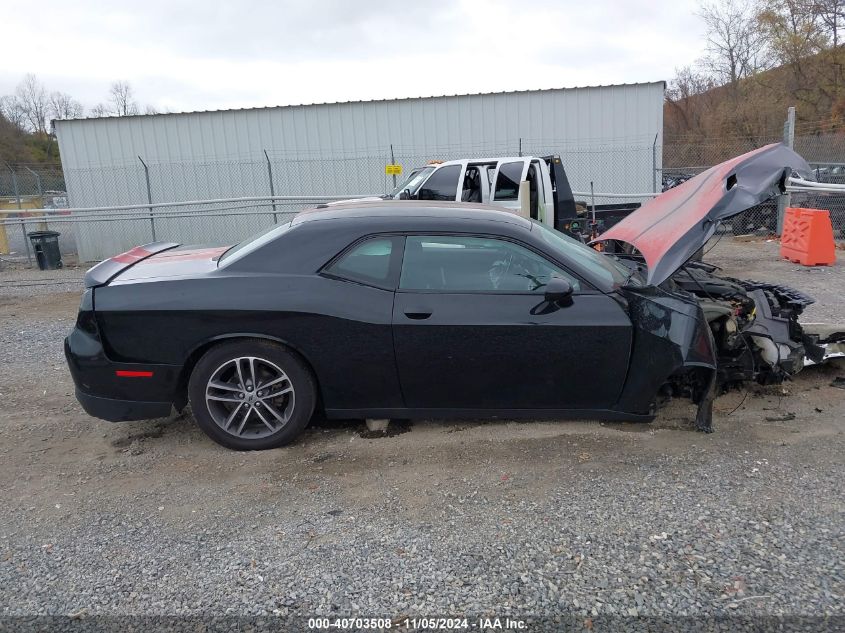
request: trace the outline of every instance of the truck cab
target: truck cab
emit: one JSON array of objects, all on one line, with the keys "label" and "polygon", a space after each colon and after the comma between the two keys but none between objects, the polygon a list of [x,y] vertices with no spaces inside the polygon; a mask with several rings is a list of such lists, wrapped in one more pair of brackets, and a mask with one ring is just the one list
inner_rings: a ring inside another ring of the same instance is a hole
[{"label": "truck cab", "polygon": [[[525,208],[530,217],[551,226],[555,226],[555,188],[550,165],[557,157],[545,158],[527,156],[454,160],[413,169],[408,177],[387,197],[395,199],[432,200],[487,203],[518,211]],[[527,182],[527,198],[523,201],[522,197],[526,189],[519,186],[522,182]],[[567,181],[565,188],[571,200],[572,194]]]}]

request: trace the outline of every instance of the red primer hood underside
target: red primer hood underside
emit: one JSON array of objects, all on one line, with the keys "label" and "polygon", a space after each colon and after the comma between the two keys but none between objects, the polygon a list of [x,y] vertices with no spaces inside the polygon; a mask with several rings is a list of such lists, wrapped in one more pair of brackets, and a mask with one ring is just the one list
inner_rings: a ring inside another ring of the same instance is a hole
[{"label": "red primer hood underside", "polygon": [[596,241],[616,240],[628,243],[637,248],[643,256],[648,267],[648,283],[654,285],[662,283],[688,261],[713,235],[719,222],[782,193],[785,181],[795,172],[803,177],[811,178],[812,170],[803,158],[782,144],[772,144],[734,158],[713,167],[676,187],[670,189],[646,203],[600,236]]}]

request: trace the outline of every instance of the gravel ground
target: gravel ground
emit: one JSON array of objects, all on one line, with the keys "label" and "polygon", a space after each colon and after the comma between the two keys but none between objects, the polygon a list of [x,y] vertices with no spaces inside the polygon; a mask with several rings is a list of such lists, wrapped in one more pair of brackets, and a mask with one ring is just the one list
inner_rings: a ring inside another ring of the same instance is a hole
[{"label": "gravel ground", "polygon": [[[670,618],[671,631],[689,627],[707,617],[747,618],[759,630],[768,630],[774,616],[831,616],[833,620],[785,621],[796,630],[841,630],[845,625],[845,507],[843,503],[845,392],[830,383],[845,372],[845,365],[805,369],[792,383],[727,394],[716,401],[715,434],[703,436],[690,430],[694,409],[680,402],[668,406],[651,425],[535,422],[415,422],[397,427],[394,436],[368,440],[359,423],[315,423],[293,447],[258,453],[231,453],[210,442],[187,418],[110,425],[87,417],[75,401],[60,342],[73,323],[79,292],[9,287],[23,272],[0,272],[0,399],[0,615],[74,615],[70,623],[96,623],[99,615],[238,615],[406,617],[429,615],[526,617],[535,630],[553,627],[551,617],[561,617],[581,631],[650,627],[632,616]],[[814,273],[772,259],[769,244],[724,241],[707,256],[731,274],[781,280],[821,299],[807,315],[815,321],[844,314],[842,264]]]},{"label": "gravel ground", "polygon": [[781,259],[779,255],[780,245],[778,241],[759,238],[747,241],[726,236],[721,239],[717,235],[707,247],[708,251],[704,259],[723,268],[724,274],[741,278],[780,283],[798,289],[816,299],[816,303],[805,311],[801,319],[804,323],[845,323],[845,254],[845,250],[836,250],[838,260],[835,265],[806,267]]},{"label": "gravel ground", "polygon": [[74,261],[66,262],[64,267],[60,269],[43,271],[30,268],[24,262],[14,261],[3,261],[3,266],[0,270],[0,298],[23,298],[50,295],[67,292],[77,292],[82,288],[84,275],[89,266],[78,267]]}]

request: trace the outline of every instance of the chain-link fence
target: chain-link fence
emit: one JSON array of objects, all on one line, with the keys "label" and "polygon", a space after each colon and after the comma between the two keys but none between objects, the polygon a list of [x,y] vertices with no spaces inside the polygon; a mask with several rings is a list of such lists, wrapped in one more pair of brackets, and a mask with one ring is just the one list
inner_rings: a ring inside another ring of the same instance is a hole
[{"label": "chain-link fence", "polygon": [[[667,139],[662,150],[661,182],[664,190],[676,185],[714,165],[769,143],[779,142],[783,140],[779,134],[768,137],[737,137],[713,139]],[[845,134],[821,134],[794,137],[794,149],[808,161],[814,170],[815,179],[822,183],[845,183]],[[778,230],[778,199],[772,199],[749,209],[731,219],[729,225],[733,234],[776,235]],[[791,206],[829,210],[835,234],[840,238],[845,237],[845,194],[832,192],[792,193],[790,202]]]},{"label": "chain-link fence", "polygon": [[[337,156],[268,150],[258,155],[186,162],[155,162],[141,157],[128,163],[67,169],[21,166],[0,168],[0,203],[7,209],[69,206],[75,208],[126,205],[137,205],[260,196],[314,196],[333,197],[388,194],[413,169],[430,161],[462,158],[560,154],[576,198],[584,201],[592,187],[599,192],[634,195],[629,198],[595,198],[596,203],[642,202],[641,193],[663,191],[720,162],[782,138],[774,135],[765,138],[667,139],[662,147],[656,139],[622,138],[575,144],[566,140],[518,138],[508,142],[421,148],[392,144]],[[203,215],[176,213],[166,209],[137,208],[134,216],[100,223],[61,224],[63,249],[75,249],[83,261],[97,260],[153,239],[178,241],[184,243],[232,243],[291,217],[300,210],[315,204],[314,200],[233,203],[217,210],[238,212]],[[818,181],[845,183],[845,135],[795,137],[795,147],[815,168]],[[772,200],[742,213],[729,223],[734,234],[771,234],[777,231],[777,200]],[[845,195],[837,193],[793,194],[792,205],[830,209],[836,232],[845,229]],[[404,174],[396,177],[384,173],[386,164],[402,164]],[[188,204],[185,209],[201,209]]]},{"label": "chain-link fence", "polygon": [[[413,168],[425,165],[429,161],[473,157],[561,154],[575,191],[589,191],[592,181],[596,191],[619,193],[654,191],[659,185],[654,169],[655,145],[642,139],[621,139],[594,144],[588,147],[552,140],[515,139],[510,143],[428,148],[424,150],[400,145],[371,148],[349,155],[291,154],[281,150],[268,150],[257,156],[183,162],[153,162],[141,156],[127,164],[65,169],[70,205],[77,208],[274,195],[294,197],[308,196],[347,197],[388,193],[404,180]],[[255,203],[240,205],[238,209],[251,212],[236,216],[183,217],[173,218],[165,211],[154,211],[154,224],[141,220],[151,215],[148,210],[138,209],[138,221],[123,221],[100,225],[88,224],[77,228],[76,241],[80,259],[95,260],[151,239],[167,239],[184,243],[233,243],[278,222],[285,221],[302,208],[315,205],[313,201],[283,203]],[[394,178],[384,170],[388,164],[402,164],[404,174]],[[617,198],[605,202],[625,202]]]},{"label": "chain-link fence", "polygon": [[0,162],[0,199],[8,199],[15,200],[19,196],[23,199],[35,197],[60,195],[66,193],[66,185],[61,165],[25,164],[10,165]]},{"label": "chain-link fence", "polygon": [[[10,217],[26,217],[35,213],[29,209],[54,209],[56,214],[67,213],[61,210],[68,207],[65,178],[60,165],[30,164],[22,164],[10,165],[0,161],[0,212],[0,220],[5,219],[12,212]],[[0,253],[9,252],[23,253],[26,249],[26,231],[7,227],[5,231],[0,227]],[[64,230],[64,238],[60,245],[64,253],[76,253],[75,228],[73,224],[67,224]],[[48,228],[42,223],[30,225],[29,230]]]}]

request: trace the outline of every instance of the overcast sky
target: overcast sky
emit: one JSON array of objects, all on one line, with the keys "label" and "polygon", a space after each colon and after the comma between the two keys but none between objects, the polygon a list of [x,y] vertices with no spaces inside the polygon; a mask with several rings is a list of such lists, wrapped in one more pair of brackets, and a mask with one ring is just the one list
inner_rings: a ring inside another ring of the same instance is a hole
[{"label": "overcast sky", "polygon": [[701,55],[704,42],[701,21],[695,15],[699,0],[536,1],[476,0],[397,2],[350,0],[189,2],[162,0],[96,2],[85,0],[38,0],[37,9],[25,2],[6,3],[2,11],[4,54],[0,56],[0,94],[10,94],[26,72],[35,73],[48,89],[68,92],[89,108],[105,98],[112,80],[129,80],[141,105],[150,104],[160,110],[179,111],[375,99],[668,80],[676,67],[688,64]]}]

